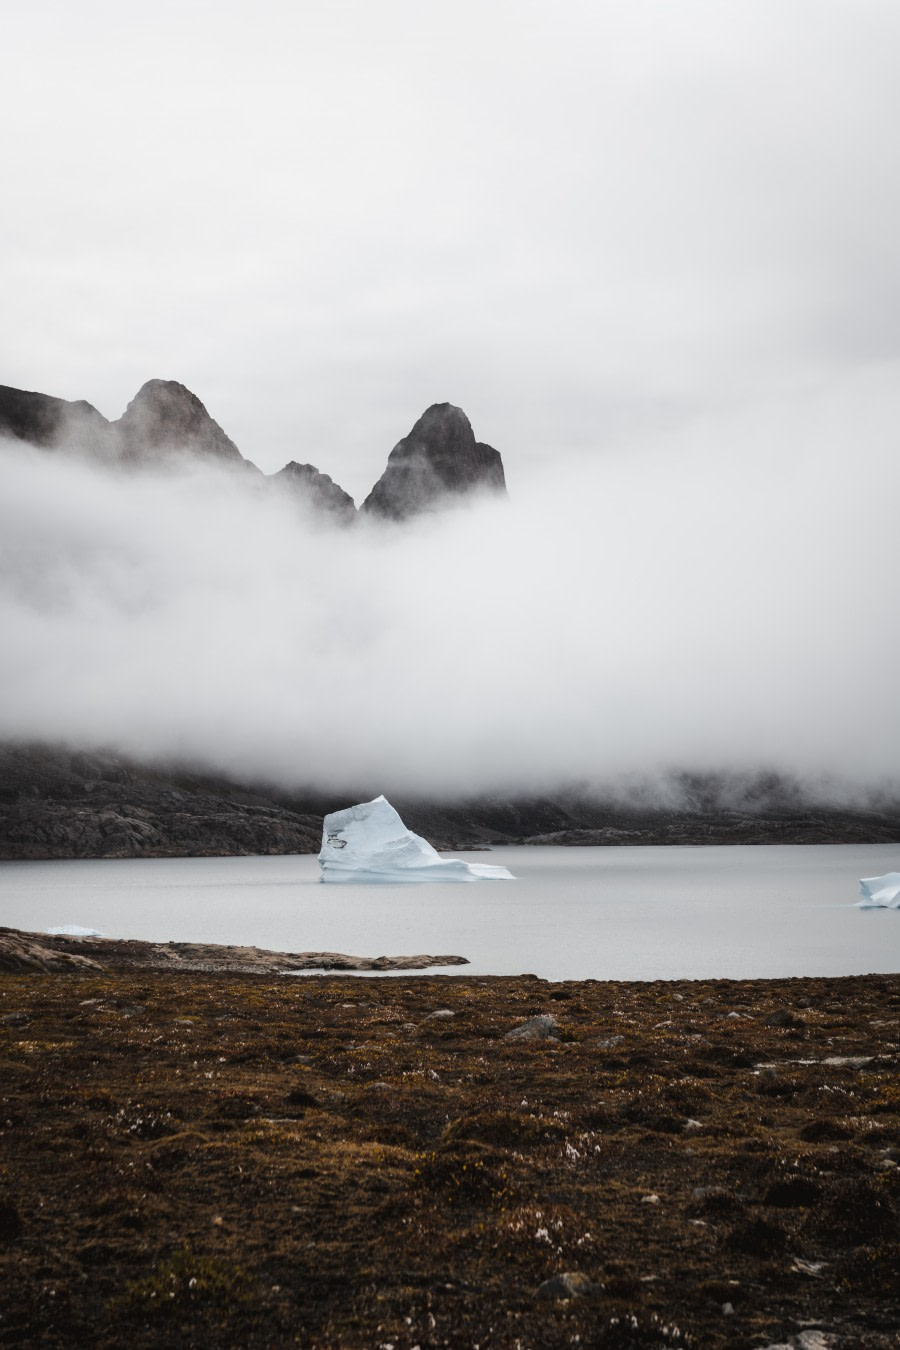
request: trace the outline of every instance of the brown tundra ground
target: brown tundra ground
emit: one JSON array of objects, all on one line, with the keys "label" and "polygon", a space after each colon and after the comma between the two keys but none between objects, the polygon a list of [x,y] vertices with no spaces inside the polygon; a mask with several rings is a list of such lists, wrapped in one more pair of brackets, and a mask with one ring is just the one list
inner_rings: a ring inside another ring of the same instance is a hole
[{"label": "brown tundra ground", "polygon": [[[647,1347],[896,1347],[900,1342],[900,976],[793,980],[549,984],[532,977],[308,977],[108,971],[0,976],[0,1346],[61,1347],[499,1347],[522,1350],[569,1346],[625,1350]],[[505,1039],[506,1033],[539,1014],[555,1018],[555,1039]]]}]

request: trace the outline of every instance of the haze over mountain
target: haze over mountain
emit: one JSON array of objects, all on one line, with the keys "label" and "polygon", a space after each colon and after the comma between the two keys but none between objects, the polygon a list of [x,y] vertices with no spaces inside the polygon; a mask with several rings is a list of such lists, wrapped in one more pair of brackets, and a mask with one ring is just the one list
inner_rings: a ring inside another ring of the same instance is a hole
[{"label": "haze over mountain", "polygon": [[[198,454],[172,455],[159,417],[119,419],[150,428],[149,441],[129,441],[125,465],[83,451],[83,436],[47,451],[7,438],[2,442],[0,512],[0,735],[115,747],[133,756],[179,756],[239,775],[335,787],[351,783],[437,792],[540,791],[550,784],[659,779],[675,769],[780,770],[817,782],[824,777],[870,786],[897,776],[896,652],[893,535],[898,466],[887,408],[895,397],[887,374],[813,401],[783,400],[760,412],[609,456],[593,466],[549,454],[544,471],[517,484],[511,503],[501,491],[450,496],[467,509],[415,514],[396,526],[362,512],[351,531],[330,529],[330,513],[298,510],[296,495],[276,490],[299,473],[304,490],[317,471],[292,470],[271,480],[248,469],[227,436],[185,390],[176,399],[178,432]],[[448,439],[457,436],[464,464],[475,443],[463,414],[437,404],[395,450],[379,491],[427,428],[435,428],[439,473]],[[79,405],[78,427],[104,425]]]},{"label": "haze over mountain", "polygon": [[500,454],[478,443],[462,410],[433,404],[394,448],[363,509],[312,464],[293,462],[269,477],[255,469],[195,395],[176,382],[150,381],[113,423],[89,406],[0,389],[0,740],[7,742],[0,783],[8,856],[64,856],[68,853],[294,849],[316,836],[315,814],[385,790],[434,841],[452,844],[524,837],[575,841],[892,838],[898,834],[894,516],[900,472],[887,410],[895,397],[887,375],[812,399],[791,400],[678,437],[667,436],[594,464],[553,455],[506,498]]},{"label": "haze over mountain", "polygon": [[[39,447],[82,456],[108,466],[158,468],[176,460],[197,459],[214,465],[245,468],[258,474],[257,466],[244,457],[194,393],[176,381],[153,379],[143,385],[119,419],[111,423],[87,401],[70,402],[40,393],[0,385],[0,438],[6,437]],[[432,405],[390,453],[387,468],[360,509],[375,517],[398,521],[476,493],[506,493],[501,455],[491,447],[477,442],[463,410],[445,403]],[[312,464],[292,461],[267,479],[316,510],[348,523],[356,516],[352,497]]]}]

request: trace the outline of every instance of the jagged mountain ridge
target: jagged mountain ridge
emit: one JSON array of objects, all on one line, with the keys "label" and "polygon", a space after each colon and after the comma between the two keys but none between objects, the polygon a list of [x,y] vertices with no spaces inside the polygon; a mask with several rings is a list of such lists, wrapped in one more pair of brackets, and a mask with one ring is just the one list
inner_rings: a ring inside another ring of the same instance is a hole
[{"label": "jagged mountain ridge", "polygon": [[[118,420],[110,422],[87,401],[69,401],[40,393],[0,385],[0,435],[50,450],[71,449],[108,465],[138,468],[186,454],[243,469],[288,492],[309,507],[347,525],[358,517],[352,497],[313,464],[292,461],[275,474],[264,475],[241,451],[209,413],[199,398],[179,382],[155,379],[144,384]],[[461,409],[446,403],[432,405],[390,453],[387,467],[360,510],[370,517],[396,521],[442,506],[476,491],[506,492],[501,454],[492,447],[476,442],[469,420]]]}]

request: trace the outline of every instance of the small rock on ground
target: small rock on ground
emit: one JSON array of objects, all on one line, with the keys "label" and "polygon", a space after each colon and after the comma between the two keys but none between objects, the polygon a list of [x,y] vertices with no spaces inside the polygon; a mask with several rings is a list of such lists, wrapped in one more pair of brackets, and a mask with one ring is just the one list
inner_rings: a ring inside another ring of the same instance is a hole
[{"label": "small rock on ground", "polygon": [[538,1286],[537,1293],[538,1297],[546,1299],[567,1299],[601,1292],[602,1286],[595,1284],[585,1275],[579,1272],[564,1272],[545,1281]]},{"label": "small rock on ground", "polygon": [[556,1019],[551,1015],[547,1014],[534,1017],[505,1033],[503,1040],[528,1041],[538,1041],[542,1040],[555,1041],[559,1039],[555,1034],[557,1027]]}]

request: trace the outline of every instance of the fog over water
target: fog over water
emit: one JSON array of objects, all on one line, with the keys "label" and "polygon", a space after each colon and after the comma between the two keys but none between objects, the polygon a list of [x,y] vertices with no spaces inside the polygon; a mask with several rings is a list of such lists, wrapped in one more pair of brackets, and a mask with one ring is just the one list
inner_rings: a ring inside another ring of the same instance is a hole
[{"label": "fog over water", "polygon": [[898,371],[887,366],[673,431],[611,444],[594,459],[548,451],[543,466],[518,472],[515,446],[504,446],[510,502],[485,501],[398,527],[324,527],[249,476],[187,465],[173,472],[115,472],[7,442],[0,446],[0,736],[111,746],[136,757],[188,758],[230,773],[283,783],[449,793],[529,790],[582,780],[624,788],[675,769],[780,770],[798,775],[827,796],[896,779],[898,758],[896,504],[900,496]]}]

